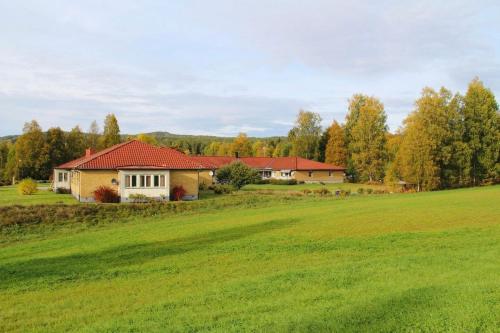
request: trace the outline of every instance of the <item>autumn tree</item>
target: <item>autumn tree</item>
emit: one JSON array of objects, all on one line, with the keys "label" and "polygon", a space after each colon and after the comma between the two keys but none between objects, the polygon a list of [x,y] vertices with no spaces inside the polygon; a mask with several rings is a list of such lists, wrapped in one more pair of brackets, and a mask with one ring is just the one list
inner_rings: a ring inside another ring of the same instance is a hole
[{"label": "autumn tree", "polygon": [[300,110],[295,123],[295,126],[289,131],[288,138],[292,145],[292,155],[302,157],[309,159],[319,159],[319,143],[321,136],[321,118],[319,114],[308,111]]},{"label": "autumn tree", "polygon": [[142,133],[135,137],[136,140],[149,144],[154,145],[158,145],[158,141],[154,136]]},{"label": "autumn tree", "polygon": [[358,180],[358,176],[352,157],[352,152],[350,148],[352,139],[352,129],[356,124],[358,120],[360,113],[361,108],[370,97],[362,94],[355,94],[348,100],[348,111],[346,115],[346,119],[344,127],[344,143],[347,150],[346,173],[350,176],[351,180],[356,181]]},{"label": "autumn tree", "polygon": [[110,147],[117,144],[121,142],[120,135],[120,130],[116,116],[113,114],[108,114],[105,119],[103,134],[101,143],[101,147],[104,148]]},{"label": "autumn tree", "polygon": [[66,141],[66,136],[64,132],[58,127],[54,127],[56,128],[51,128],[47,131],[42,156],[43,156],[42,167],[43,168],[41,171],[44,179],[49,178],[51,174],[52,168],[65,162],[71,159],[69,155],[69,150],[72,148],[67,146]]},{"label": "autumn tree", "polygon": [[15,161],[20,178],[29,177],[35,179],[44,179],[43,167],[47,159],[45,147],[45,137],[39,124],[34,119],[30,122],[25,123],[23,130],[23,134],[16,140],[15,147]]},{"label": "autumn tree", "polygon": [[100,138],[100,130],[98,125],[96,121],[94,119],[91,124],[89,128],[89,131],[87,135],[87,145],[86,143],[87,148],[90,148],[96,150],[99,148]]},{"label": "autumn tree", "polygon": [[376,98],[368,96],[358,110],[359,114],[356,121],[350,130],[349,146],[348,148],[350,152],[353,166],[360,180],[365,181],[377,181],[382,179],[384,175],[384,171],[386,155],[385,147],[387,127],[386,122],[386,116],[383,104]]},{"label": "autumn tree", "polygon": [[335,120],[328,129],[328,141],[325,150],[325,162],[328,163],[340,166],[345,166],[347,161],[347,150],[345,144],[345,135],[343,127]]},{"label": "autumn tree", "polygon": [[66,156],[67,160],[72,160],[77,158],[83,156],[87,147],[86,144],[86,139],[79,126],[75,126],[66,136],[66,148],[67,152]]},{"label": "autumn tree", "polygon": [[494,96],[490,89],[486,88],[480,80],[476,78],[469,84],[467,92],[464,98],[464,124],[465,130],[464,137],[464,141],[470,149],[471,166],[470,175],[472,183],[476,185],[486,180],[492,180],[499,177],[500,126],[499,114],[498,113],[499,108]]},{"label": "autumn tree", "polygon": [[238,154],[239,157],[243,157],[252,156],[252,146],[246,134],[244,133],[239,133],[239,134],[234,140],[231,146],[231,151],[232,155],[234,155]]}]

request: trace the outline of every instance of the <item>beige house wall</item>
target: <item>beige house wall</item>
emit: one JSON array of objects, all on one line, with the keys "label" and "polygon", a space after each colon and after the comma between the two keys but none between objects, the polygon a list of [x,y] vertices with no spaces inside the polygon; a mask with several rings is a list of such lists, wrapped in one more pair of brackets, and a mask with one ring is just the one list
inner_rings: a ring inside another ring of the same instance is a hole
[{"label": "beige house wall", "polygon": [[80,201],[93,201],[94,197],[93,192],[100,186],[107,186],[119,192],[118,185],[112,185],[112,179],[119,179],[118,175],[118,171],[114,170],[80,170]]},{"label": "beige house wall", "polygon": [[207,185],[207,186],[213,184],[215,180],[213,176],[210,175],[211,170],[201,170],[199,173],[199,180],[200,184],[203,183]]},{"label": "beige house wall", "polygon": [[342,183],[344,180],[344,171],[332,171],[330,176],[330,171],[312,171],[312,175],[313,176],[309,177],[309,171],[295,171],[292,177],[298,181],[311,182],[319,182]]},{"label": "beige house wall", "polygon": [[170,170],[170,192],[176,186],[182,186],[186,191],[186,196],[192,196],[198,198],[199,174],[198,170]]}]

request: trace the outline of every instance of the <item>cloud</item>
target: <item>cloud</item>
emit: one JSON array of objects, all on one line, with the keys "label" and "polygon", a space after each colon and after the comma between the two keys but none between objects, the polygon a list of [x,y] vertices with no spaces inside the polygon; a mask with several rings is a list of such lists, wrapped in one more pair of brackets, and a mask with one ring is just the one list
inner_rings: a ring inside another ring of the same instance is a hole
[{"label": "cloud", "polygon": [[34,1],[0,3],[0,28],[3,32],[0,47],[0,114],[4,120],[0,135],[18,133],[25,121],[36,118],[46,127],[59,125],[67,129],[79,123],[85,129],[93,118],[101,121],[107,112],[117,113],[123,132],[133,133],[160,130],[182,133],[234,135],[241,131],[254,135],[286,135],[300,108],[320,112],[325,126],[333,120],[344,120],[348,97],[359,92],[379,97],[385,105],[391,129],[396,129],[409,111],[424,86],[439,87],[443,85],[454,91],[463,91],[471,79],[477,75],[498,94],[500,90],[500,3],[493,1],[383,1],[379,2],[318,0],[307,2],[296,0],[261,1],[196,1],[168,2],[149,0],[138,3],[134,1],[107,2],[89,1],[55,1],[42,3]]}]

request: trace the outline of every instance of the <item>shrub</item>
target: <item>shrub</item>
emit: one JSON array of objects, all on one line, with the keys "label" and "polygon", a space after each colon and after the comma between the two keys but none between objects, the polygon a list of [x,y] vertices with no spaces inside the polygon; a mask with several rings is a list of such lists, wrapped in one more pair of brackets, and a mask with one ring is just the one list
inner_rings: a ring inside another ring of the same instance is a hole
[{"label": "shrub", "polygon": [[18,192],[23,195],[31,195],[35,194],[38,190],[37,188],[37,184],[33,179],[29,178],[22,180],[18,185]]},{"label": "shrub", "polygon": [[309,189],[303,189],[303,193],[306,195],[308,195],[312,193],[313,192]]},{"label": "shrub", "polygon": [[277,185],[295,185],[297,184],[297,180],[293,179],[271,179],[270,182],[270,184]]},{"label": "shrub", "polygon": [[367,194],[372,194],[373,193],[373,189],[371,188],[369,188],[366,190]]},{"label": "shrub", "polygon": [[200,184],[199,182],[199,190],[201,191],[205,191],[207,188],[208,187],[206,183],[205,182],[201,182]]},{"label": "shrub", "polygon": [[218,184],[212,187],[215,194],[228,194],[232,193],[233,187],[227,184]]},{"label": "shrub", "polygon": [[364,194],[364,188],[358,188],[357,191],[358,194]]},{"label": "shrub", "polygon": [[222,184],[231,184],[234,188],[239,189],[248,184],[255,183],[260,180],[260,175],[256,170],[249,167],[245,164],[241,162],[237,161],[226,166],[221,167],[216,174],[217,181]]},{"label": "shrub", "polygon": [[270,184],[270,180],[268,179],[260,179],[256,181],[255,184]]},{"label": "shrub", "polygon": [[186,195],[186,191],[182,185],[178,186],[175,186],[172,190],[172,199],[175,201],[180,201]]},{"label": "shrub", "polygon": [[145,203],[153,200],[146,195],[144,194],[135,193],[137,194],[130,194],[129,196],[129,200],[134,203]]},{"label": "shrub", "polygon": [[95,201],[97,202],[104,203],[115,203],[119,202],[119,197],[117,192],[113,189],[107,186],[100,186],[93,192]]},{"label": "shrub", "polygon": [[326,196],[331,194],[331,192],[325,187],[322,188],[314,190],[314,193],[319,195],[322,196]]}]

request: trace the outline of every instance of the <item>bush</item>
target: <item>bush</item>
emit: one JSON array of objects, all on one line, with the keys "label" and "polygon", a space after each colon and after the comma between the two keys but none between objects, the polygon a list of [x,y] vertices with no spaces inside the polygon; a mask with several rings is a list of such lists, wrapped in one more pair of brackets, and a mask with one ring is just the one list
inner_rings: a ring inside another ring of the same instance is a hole
[{"label": "bush", "polygon": [[213,190],[215,194],[231,194],[233,189],[232,186],[225,184],[218,184],[213,186]]},{"label": "bush", "polygon": [[314,193],[319,195],[322,196],[326,196],[331,194],[331,192],[325,187],[322,188],[314,190]]},{"label": "bush", "polygon": [[218,182],[222,184],[230,184],[238,190],[244,186],[248,184],[255,183],[260,180],[260,175],[256,170],[249,167],[245,164],[238,161],[225,166],[224,166],[217,170],[216,177]]},{"label": "bush", "polygon": [[366,190],[367,194],[372,194],[373,193],[373,189],[371,188],[369,188]]},{"label": "bush", "polygon": [[358,188],[357,191],[358,194],[364,194],[364,188]]},{"label": "bush", "polygon": [[208,187],[206,183],[205,182],[201,182],[200,184],[199,182],[199,190],[201,191],[205,191],[207,188]]},{"label": "bush", "polygon": [[129,196],[129,200],[134,203],[146,203],[151,201],[153,200],[146,195],[144,194],[135,193],[137,194],[130,194]]},{"label": "bush", "polygon": [[271,179],[270,182],[270,184],[277,185],[295,185],[297,184],[297,180],[293,179]]},{"label": "bush", "polygon": [[268,179],[258,179],[260,180],[256,180],[255,184],[270,184],[270,180]]},{"label": "bush", "polygon": [[29,178],[22,180],[18,185],[18,192],[22,195],[31,195],[35,194],[38,190],[37,188],[37,184],[33,179]]},{"label": "bush", "polygon": [[120,198],[115,190],[107,186],[100,186],[93,192],[95,201],[101,203],[118,203]]},{"label": "bush", "polygon": [[186,195],[186,191],[183,187],[182,185],[178,186],[175,186],[172,190],[172,199],[175,201],[180,201]]},{"label": "bush", "polygon": [[308,195],[312,193],[313,192],[309,189],[303,189],[303,193],[306,195]]}]

